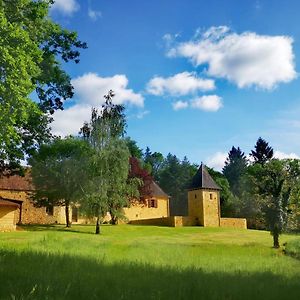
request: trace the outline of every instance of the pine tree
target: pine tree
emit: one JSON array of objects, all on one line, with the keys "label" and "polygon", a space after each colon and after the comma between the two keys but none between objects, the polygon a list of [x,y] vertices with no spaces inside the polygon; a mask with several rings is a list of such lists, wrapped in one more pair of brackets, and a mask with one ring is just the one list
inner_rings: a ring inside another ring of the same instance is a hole
[{"label": "pine tree", "polygon": [[247,167],[247,159],[244,153],[245,152],[242,152],[240,148],[235,148],[234,145],[230,151],[229,150],[228,156],[225,162],[225,166],[223,168],[223,173],[224,175],[227,179],[229,183],[230,187],[231,190],[234,195],[239,196],[240,194],[240,188],[242,176],[245,174]]},{"label": "pine tree", "polygon": [[273,155],[273,149],[265,140],[260,137],[259,137],[257,141],[255,146],[255,150],[252,150],[250,154],[250,156],[252,156],[254,160],[254,163],[264,164],[271,159],[272,159]]}]

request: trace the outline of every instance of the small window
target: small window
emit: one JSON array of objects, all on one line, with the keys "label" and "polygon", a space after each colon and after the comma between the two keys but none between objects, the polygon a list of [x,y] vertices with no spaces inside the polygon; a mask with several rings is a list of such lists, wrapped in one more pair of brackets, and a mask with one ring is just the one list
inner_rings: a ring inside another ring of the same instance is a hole
[{"label": "small window", "polygon": [[197,197],[197,194],[194,195],[196,200]]},{"label": "small window", "polygon": [[214,194],[210,193],[210,200],[213,200],[213,195]]},{"label": "small window", "polygon": [[155,199],[151,199],[149,200],[148,201],[148,207],[151,208],[157,208],[157,200]]},{"label": "small window", "polygon": [[54,210],[53,206],[47,206],[46,209],[46,214],[50,216],[53,216]]}]

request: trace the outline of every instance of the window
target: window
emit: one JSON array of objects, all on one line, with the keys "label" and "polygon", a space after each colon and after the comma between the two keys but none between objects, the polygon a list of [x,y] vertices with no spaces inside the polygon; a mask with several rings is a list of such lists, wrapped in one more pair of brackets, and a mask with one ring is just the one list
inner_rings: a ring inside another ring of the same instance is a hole
[{"label": "window", "polygon": [[197,198],[197,194],[194,195],[195,199]]},{"label": "window", "polygon": [[54,208],[53,206],[47,206],[46,209],[46,214],[50,216],[53,216]]},{"label": "window", "polygon": [[157,200],[155,199],[151,199],[149,200],[148,201],[148,207],[151,208],[157,208]]},{"label": "window", "polygon": [[213,195],[214,194],[210,193],[210,200],[213,200]]}]

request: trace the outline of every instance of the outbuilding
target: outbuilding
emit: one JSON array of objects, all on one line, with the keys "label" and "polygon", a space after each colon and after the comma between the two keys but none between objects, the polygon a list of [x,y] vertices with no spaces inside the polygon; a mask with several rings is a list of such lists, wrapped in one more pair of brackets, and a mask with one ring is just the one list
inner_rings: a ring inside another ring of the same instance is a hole
[{"label": "outbuilding", "polygon": [[17,214],[19,206],[20,205],[12,201],[6,200],[2,198],[0,198],[0,231],[12,231],[16,229],[17,218]]}]

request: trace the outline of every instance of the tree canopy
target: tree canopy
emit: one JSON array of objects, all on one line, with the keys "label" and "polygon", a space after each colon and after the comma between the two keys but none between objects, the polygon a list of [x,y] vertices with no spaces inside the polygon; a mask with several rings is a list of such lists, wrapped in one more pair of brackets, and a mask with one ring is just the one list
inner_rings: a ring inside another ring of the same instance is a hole
[{"label": "tree canopy", "polygon": [[[20,162],[26,154],[31,154],[37,145],[50,138],[50,131],[48,125],[51,120],[51,115],[57,109],[63,109],[63,101],[73,96],[73,90],[69,76],[62,68],[61,61],[67,62],[72,61],[79,62],[79,48],[86,48],[86,44],[79,41],[75,32],[68,31],[52,21],[48,16],[48,10],[53,1],[35,0],[1,0],[0,5],[0,115],[0,173],[20,167]],[[38,101],[32,101],[29,96],[35,91]]]},{"label": "tree canopy", "polygon": [[69,207],[72,203],[76,204],[83,194],[84,181],[86,177],[87,170],[85,168],[91,153],[91,150],[88,144],[84,141],[76,138],[69,137],[64,139],[56,139],[48,144],[43,144],[35,154],[30,159],[32,179],[35,187],[35,193],[33,194],[33,198],[35,205],[48,207],[55,206],[65,206],[67,227],[71,227],[71,223],[69,219]]}]

